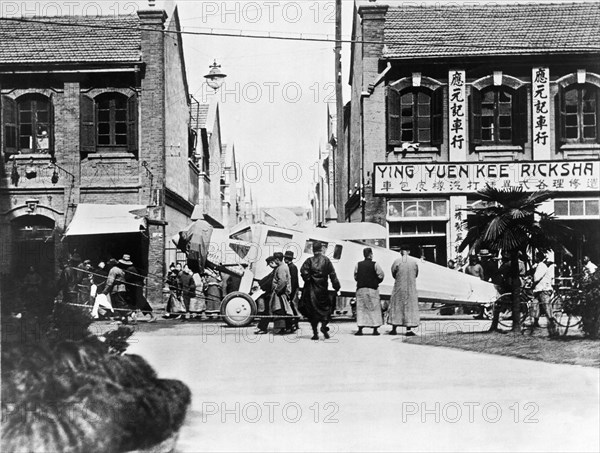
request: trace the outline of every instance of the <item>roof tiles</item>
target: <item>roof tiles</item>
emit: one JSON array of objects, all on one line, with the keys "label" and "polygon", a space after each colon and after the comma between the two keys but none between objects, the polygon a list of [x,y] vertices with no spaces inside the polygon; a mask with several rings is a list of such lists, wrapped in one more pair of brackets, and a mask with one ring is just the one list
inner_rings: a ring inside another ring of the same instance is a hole
[{"label": "roof tiles", "polygon": [[600,2],[589,3],[515,4],[492,4],[484,6],[414,6],[390,7],[386,16],[384,35],[386,44],[383,53],[383,58],[425,58],[488,55],[492,56],[523,54],[527,55],[575,52],[587,53],[600,52]]},{"label": "roof tiles", "polygon": [[44,64],[67,63],[126,63],[139,62],[141,58],[141,36],[139,28],[140,22],[137,15],[121,16],[85,16],[18,18],[10,19],[0,18],[0,64]]}]

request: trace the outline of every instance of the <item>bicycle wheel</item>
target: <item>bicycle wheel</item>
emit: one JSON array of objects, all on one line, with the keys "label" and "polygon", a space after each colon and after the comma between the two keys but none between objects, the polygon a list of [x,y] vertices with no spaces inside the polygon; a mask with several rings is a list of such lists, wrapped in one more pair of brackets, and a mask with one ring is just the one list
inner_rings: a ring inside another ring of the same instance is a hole
[{"label": "bicycle wheel", "polygon": [[559,335],[566,335],[571,328],[578,327],[581,323],[581,316],[574,311],[575,304],[570,293],[559,293],[553,297],[550,303],[552,312],[551,315],[556,324]]},{"label": "bicycle wheel", "polygon": [[[494,305],[499,306],[498,308],[500,311],[498,324],[504,327],[512,327],[512,293],[504,293],[495,301]],[[521,294],[520,319],[522,325],[529,315],[529,311],[528,298],[523,294]]]}]

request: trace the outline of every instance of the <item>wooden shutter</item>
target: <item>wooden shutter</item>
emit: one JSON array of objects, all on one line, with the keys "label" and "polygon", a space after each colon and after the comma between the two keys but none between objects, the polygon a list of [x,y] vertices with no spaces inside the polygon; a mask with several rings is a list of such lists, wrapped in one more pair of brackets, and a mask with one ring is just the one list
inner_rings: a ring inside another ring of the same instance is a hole
[{"label": "wooden shutter", "polygon": [[592,85],[588,85],[589,89],[593,89],[595,90],[596,114],[596,119],[595,117],[596,125],[596,138],[595,142],[600,144],[600,88],[597,87]]},{"label": "wooden shutter", "polygon": [[400,96],[397,90],[391,87],[388,87],[387,94],[387,118],[388,146],[401,146],[400,104]]},{"label": "wooden shutter", "polygon": [[54,133],[55,125],[55,120],[54,105],[55,99],[54,95],[51,95],[49,101],[49,129],[48,133],[49,137],[49,149],[48,151],[50,155],[52,160],[55,161],[55,131]]},{"label": "wooden shutter", "polygon": [[128,99],[128,116],[127,135],[128,151],[132,153],[137,154],[138,148],[138,109],[137,94],[135,94]]},{"label": "wooden shutter", "polygon": [[95,114],[95,104],[93,99],[85,95],[80,95],[80,153],[92,153],[96,152],[96,137]]},{"label": "wooden shutter", "polygon": [[3,123],[2,140],[2,147],[5,155],[17,153],[17,102],[8,96],[1,96],[2,110],[2,119]]},{"label": "wooden shutter", "polygon": [[515,91],[513,95],[512,114],[512,129],[513,145],[524,145],[528,140],[528,115],[527,86],[525,85]]},{"label": "wooden shutter", "polygon": [[471,94],[469,98],[469,108],[470,122],[469,126],[470,132],[470,144],[472,151],[474,146],[480,145],[482,144],[481,129],[482,126],[481,121],[481,91],[471,86]]},{"label": "wooden shutter", "polygon": [[440,146],[443,142],[443,107],[444,91],[442,87],[440,87],[432,92],[431,101],[431,144],[434,146]]},{"label": "wooden shutter", "polygon": [[564,95],[564,88],[558,85],[558,90],[555,99],[555,128],[556,148],[556,152],[560,152],[560,146],[566,143],[566,109]]}]

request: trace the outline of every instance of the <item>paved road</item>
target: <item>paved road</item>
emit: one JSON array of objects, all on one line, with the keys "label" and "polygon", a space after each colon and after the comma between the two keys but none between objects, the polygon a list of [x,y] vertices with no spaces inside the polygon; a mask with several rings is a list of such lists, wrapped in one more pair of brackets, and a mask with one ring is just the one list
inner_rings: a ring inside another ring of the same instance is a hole
[{"label": "paved road", "polygon": [[[193,391],[192,407],[178,444],[178,452],[265,451],[600,451],[599,369],[550,364],[518,359],[403,343],[403,336],[354,337],[355,324],[338,323],[331,340],[311,341],[307,323],[298,337],[253,336],[253,329],[231,329],[215,323],[161,323],[142,327],[134,336],[129,352],[143,355],[156,369],[161,377],[182,379]],[[434,335],[439,331],[485,329],[486,323],[466,319],[430,320],[421,325],[421,334]]]}]

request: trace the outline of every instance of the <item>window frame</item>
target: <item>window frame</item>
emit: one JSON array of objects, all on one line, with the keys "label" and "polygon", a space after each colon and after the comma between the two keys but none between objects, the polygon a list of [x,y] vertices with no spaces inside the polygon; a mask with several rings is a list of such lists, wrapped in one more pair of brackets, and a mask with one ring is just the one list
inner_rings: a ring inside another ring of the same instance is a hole
[{"label": "window frame", "polygon": [[[137,93],[129,95],[120,91],[104,91],[93,96],[82,93],[80,97],[80,151],[82,159],[95,154],[128,154],[136,158],[138,157],[139,138],[138,133],[138,98]],[[100,123],[107,124],[105,120],[100,118],[100,103],[108,100],[110,104],[108,109],[109,121],[109,134],[100,134]],[[116,105],[117,99],[121,99],[123,102],[119,111],[124,112],[125,119],[117,121],[117,114]],[[99,143],[101,135],[110,137],[108,143]],[[117,143],[116,135],[124,136],[126,143]],[[124,132],[117,132],[117,124],[125,124]]]},{"label": "window frame", "polygon": [[[515,95],[514,90],[503,86],[491,86],[481,90],[481,141],[484,146],[497,146],[512,145],[514,140],[514,119],[513,110],[515,107]],[[485,128],[483,119],[489,117],[483,114],[484,96],[489,93],[493,93],[493,99],[491,133],[492,138],[487,140],[483,138]],[[510,115],[501,115],[501,102],[500,98],[503,94],[510,96]],[[502,128],[510,130],[510,138],[506,139],[500,138]],[[500,124],[500,117],[506,117],[510,118],[510,126],[507,127]]]},{"label": "window frame", "polygon": [[[558,122],[558,140],[560,144],[600,144],[600,87],[590,83],[579,84],[575,83],[559,89],[559,94],[556,107]],[[577,99],[577,113],[574,115],[577,119],[576,130],[577,128],[577,138],[567,138],[566,128],[574,126],[568,126],[567,121],[568,116],[573,116],[566,110],[567,94],[572,91],[576,91]],[[591,112],[583,112],[583,90],[591,89],[595,97],[595,109]],[[584,135],[584,115],[593,113],[595,120],[595,124],[593,125],[595,132],[595,138],[585,138]]]},{"label": "window frame", "polygon": [[[418,87],[410,86],[405,88],[399,89],[393,86],[388,86],[387,91],[387,110],[386,114],[387,124],[387,143],[388,147],[401,147],[406,143],[414,144],[419,143],[421,150],[425,149],[429,151],[433,151],[437,148],[438,152],[443,141],[444,113],[443,103],[444,91],[442,86],[435,89],[423,86]],[[418,126],[419,112],[418,94],[426,94],[429,98],[429,141],[414,141],[416,129],[417,139],[418,137],[419,124]],[[413,141],[409,142],[402,140],[402,97],[408,93],[413,93],[412,107],[413,111],[412,116]],[[403,148],[402,152],[419,152],[418,148]]]},{"label": "window frame", "polygon": [[[4,95],[2,97],[2,117],[3,137],[2,150],[5,155],[5,161],[14,155],[35,156],[53,158],[54,154],[54,131],[55,127],[54,114],[54,108],[52,96],[47,96],[41,93],[32,92],[23,94],[15,98]],[[39,151],[39,142],[42,138],[41,134],[35,133],[42,126],[46,128],[47,134],[47,147],[45,152]],[[24,123],[21,119],[24,111],[23,106],[26,102],[30,102],[32,107],[31,110],[27,110],[30,114],[30,123]],[[21,140],[26,137],[30,137],[31,147],[26,148],[21,146]],[[22,126],[25,124],[31,124],[31,134],[22,134]],[[43,111],[47,116],[46,121],[39,121],[38,117],[38,113]],[[38,102],[43,102],[47,108],[45,111],[37,108]]]}]

